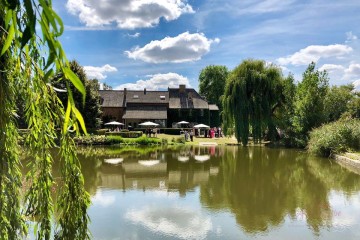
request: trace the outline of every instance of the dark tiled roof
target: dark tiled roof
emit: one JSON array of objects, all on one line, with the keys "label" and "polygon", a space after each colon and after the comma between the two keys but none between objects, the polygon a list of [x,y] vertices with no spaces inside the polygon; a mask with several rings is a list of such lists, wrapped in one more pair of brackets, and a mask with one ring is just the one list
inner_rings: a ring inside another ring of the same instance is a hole
[{"label": "dark tiled roof", "polygon": [[209,104],[209,110],[212,111],[218,111],[219,109],[217,105],[215,104]]},{"label": "dark tiled roof", "polygon": [[145,119],[143,120],[152,119],[158,119],[160,120],[167,119],[167,107],[165,106],[131,106],[126,108],[126,111],[123,117],[123,119]]},{"label": "dark tiled roof", "polygon": [[129,103],[162,103],[166,104],[169,103],[169,92],[165,91],[146,91],[146,95],[144,92],[145,91],[134,91],[128,90],[126,96],[126,102]]},{"label": "dark tiled roof", "polygon": [[101,106],[104,107],[123,107],[123,103],[124,97],[123,91],[113,90],[99,90],[100,97],[102,98],[102,102]]},{"label": "dark tiled roof", "polygon": [[208,109],[209,107],[207,101],[200,96],[194,89],[185,89],[185,91],[180,93],[179,88],[169,88],[169,97],[170,99],[169,104],[169,108],[177,109],[181,108],[182,109],[192,109],[190,108],[197,109]]}]

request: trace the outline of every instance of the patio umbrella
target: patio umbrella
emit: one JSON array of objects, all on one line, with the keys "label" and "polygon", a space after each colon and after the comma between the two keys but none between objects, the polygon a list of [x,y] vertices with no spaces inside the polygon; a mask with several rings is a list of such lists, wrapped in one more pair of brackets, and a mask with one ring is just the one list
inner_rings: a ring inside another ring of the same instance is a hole
[{"label": "patio umbrella", "polygon": [[193,127],[195,128],[210,128],[210,127],[204,124],[198,124]]},{"label": "patio umbrella", "polygon": [[119,122],[113,121],[111,122],[106,123],[103,125],[124,125],[124,124]]},{"label": "patio umbrella", "polygon": [[185,121],[181,121],[177,123],[178,125],[185,124],[189,124],[189,122]]},{"label": "patio umbrella", "polygon": [[159,124],[152,122],[148,121],[148,122],[141,123],[138,125],[143,126],[158,126]]}]

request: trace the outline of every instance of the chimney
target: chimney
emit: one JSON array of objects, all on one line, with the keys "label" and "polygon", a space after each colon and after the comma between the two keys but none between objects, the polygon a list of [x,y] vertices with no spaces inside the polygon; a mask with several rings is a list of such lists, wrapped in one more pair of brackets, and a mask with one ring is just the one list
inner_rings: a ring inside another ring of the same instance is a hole
[{"label": "chimney", "polygon": [[125,107],[126,105],[126,100],[127,92],[127,88],[124,88],[123,94],[124,92],[124,94],[122,106]]},{"label": "chimney", "polygon": [[146,88],[144,88],[144,95],[146,95]]},{"label": "chimney", "polygon": [[184,93],[186,88],[186,85],[184,84],[180,84],[179,87],[179,91],[180,93]]}]

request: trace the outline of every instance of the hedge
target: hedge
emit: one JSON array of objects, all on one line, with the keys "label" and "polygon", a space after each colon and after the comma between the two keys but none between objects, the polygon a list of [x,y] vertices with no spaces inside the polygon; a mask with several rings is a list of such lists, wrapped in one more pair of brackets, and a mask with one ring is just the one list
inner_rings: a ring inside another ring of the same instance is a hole
[{"label": "hedge", "polygon": [[143,134],[143,132],[139,131],[121,131],[119,132],[106,132],[105,135],[108,136],[121,136],[123,138],[137,138],[142,136]]}]

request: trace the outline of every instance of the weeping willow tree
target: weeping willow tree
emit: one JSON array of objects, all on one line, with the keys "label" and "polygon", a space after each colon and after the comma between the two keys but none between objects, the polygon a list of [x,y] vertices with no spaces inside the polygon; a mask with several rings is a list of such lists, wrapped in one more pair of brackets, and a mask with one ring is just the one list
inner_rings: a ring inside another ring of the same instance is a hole
[{"label": "weeping willow tree", "polygon": [[[72,92],[68,91],[68,100],[65,107],[61,102],[50,82],[55,72],[61,72],[66,81],[67,89],[73,84],[82,95],[85,100],[85,90],[82,83],[69,67],[69,63],[58,39],[63,31],[63,24],[59,16],[53,11],[51,0],[0,0],[0,153],[0,239],[23,239],[27,232],[29,222],[35,222],[34,231],[37,239],[88,239],[89,235],[87,226],[88,220],[87,209],[90,203],[90,198],[84,187],[84,182],[80,169],[80,165],[75,153],[75,146],[70,134],[78,133],[80,127],[86,132],[85,125],[82,117],[75,105]],[[23,177],[20,171],[18,136],[16,124],[17,109],[15,100],[18,95],[22,95],[25,101],[25,116],[29,131],[25,141],[27,147],[33,157],[26,179],[30,186],[24,195],[21,190]],[[53,160],[49,150],[59,146],[61,158],[62,183],[58,199],[53,199],[51,192],[53,187],[52,168]],[[61,144],[56,144],[57,138]]]},{"label": "weeping willow tree", "polygon": [[225,133],[229,133],[233,129],[238,142],[242,142],[243,145],[247,145],[249,136],[251,131],[255,143],[260,142],[263,136],[264,131],[267,130],[270,138],[273,139],[276,134],[276,130],[274,122],[274,111],[281,105],[282,97],[282,74],[280,69],[273,65],[267,66],[265,62],[260,60],[246,60],[232,71],[227,80],[223,100],[223,115],[224,129]]}]

